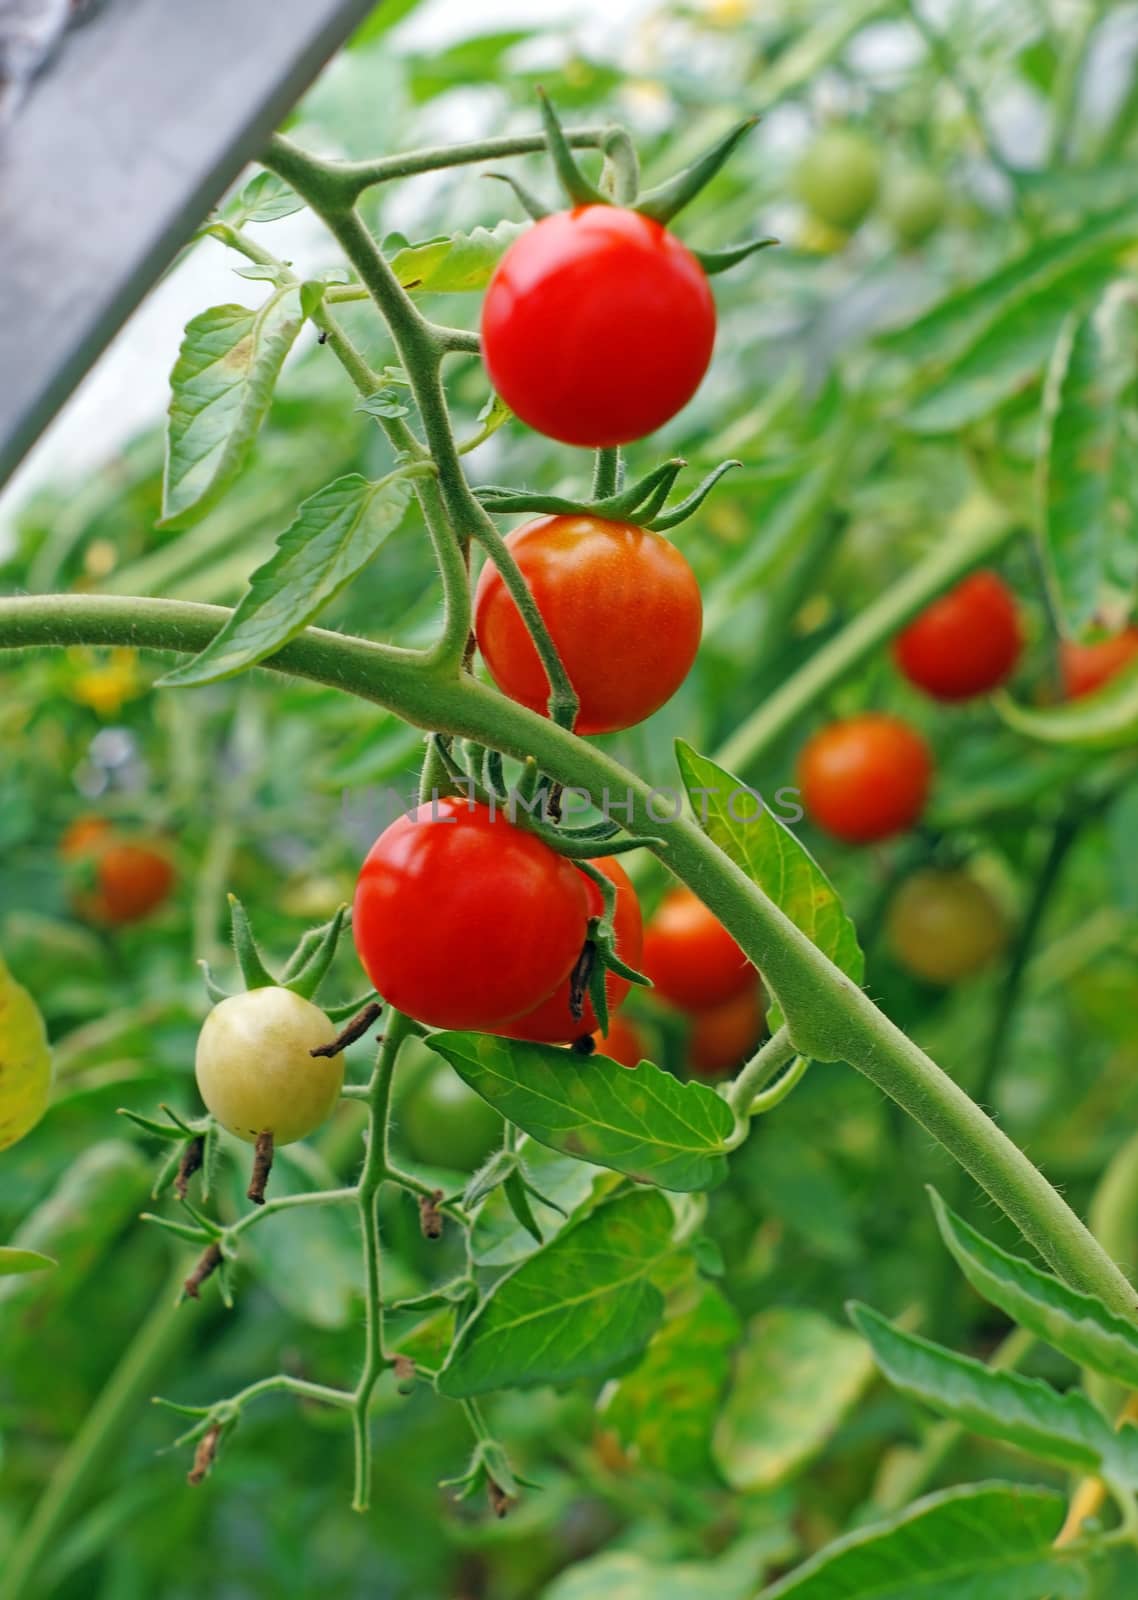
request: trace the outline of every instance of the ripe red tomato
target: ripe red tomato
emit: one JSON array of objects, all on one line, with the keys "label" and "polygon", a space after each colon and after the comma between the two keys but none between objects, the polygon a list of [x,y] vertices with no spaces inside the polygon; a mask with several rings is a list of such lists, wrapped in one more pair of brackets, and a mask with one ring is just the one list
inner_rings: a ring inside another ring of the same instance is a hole
[{"label": "ripe red tomato", "polygon": [[1011,592],[994,572],[979,571],[933,602],[894,641],[894,656],[900,670],[909,680],[935,699],[951,703],[989,692],[1005,681],[1015,667],[1023,642],[1017,609]]},{"label": "ripe red tomato", "polygon": [[588,906],[583,875],[566,859],[485,805],[446,797],[397,819],[378,837],[361,869],[354,902],[353,934],[359,958],[376,989],[388,1003],[424,1023],[442,1027],[494,1030],[535,1007],[567,978],[584,944]]},{"label": "ripe red tomato", "polygon": [[851,843],[866,843],[883,839],[910,827],[921,816],[934,770],[931,755],[922,737],[903,720],[887,714],[869,713],[829,724],[809,740],[799,759],[799,779],[804,807],[817,824],[832,835]]},{"label": "ripe red tomato", "polygon": [[626,209],[598,203],[543,218],[518,238],[501,259],[487,290],[481,317],[482,348],[493,387],[516,415],[538,431],[567,444],[594,448],[621,445],[650,433],[678,412],[693,395],[711,359],[716,323],[714,302],[704,269],[680,241],[658,223]]},{"label": "ripe red tomato", "polygon": [[693,1072],[702,1077],[716,1077],[732,1070],[743,1063],[753,1052],[762,1032],[763,1016],[759,986],[753,982],[745,991],[721,1005],[696,1013],[693,1018],[688,1048],[688,1061]]},{"label": "ripe red tomato", "polygon": [[723,1004],[754,985],[755,970],[731,935],[713,914],[689,889],[680,886],[667,892],[645,930],[642,970],[652,981],[659,996],[686,1010],[699,1010]]},{"label": "ripe red tomato", "polygon": [[925,868],[910,875],[893,896],[887,916],[887,930],[890,946],[899,964],[918,977],[939,985],[950,985],[989,966],[1004,951],[1008,931],[1003,912],[987,889],[964,871]]},{"label": "ripe red tomato", "polygon": [[[635,525],[587,516],[542,517],[511,532],[506,541],[532,593],[581,704],[575,730],[586,735],[617,730],[639,723],[668,700],[685,678],[698,650],[702,620],[701,596],[693,573],[681,551],[660,535]],[[475,629],[478,643],[492,676],[507,696],[544,713],[550,692],[547,678],[520,614],[496,569],[487,563],[480,576],[475,597]]]},{"label": "ripe red tomato", "polygon": [[[569,1042],[596,1031],[598,1023],[591,1001],[586,997],[582,1017],[574,1019],[570,1007],[570,982],[567,978],[548,998],[535,1008],[500,1031],[507,1036],[549,1043]],[[614,914],[614,932],[617,955],[635,969],[639,967],[643,936],[641,912],[636,892],[628,876],[615,858],[601,858],[594,863],[615,884],[617,893]],[[606,992],[610,1017],[623,1002],[630,986],[628,981],[610,972],[606,979]],[[604,908],[601,890],[586,874],[581,873],[588,904],[587,916],[599,916]]]},{"label": "ripe red tomato", "polygon": [[593,1034],[596,1052],[609,1058],[628,1068],[634,1068],[641,1060],[650,1058],[639,1030],[630,1022],[620,1015],[610,1016],[608,1033],[605,1037],[598,1031]]},{"label": "ripe red tomato", "polygon": [[1099,641],[1085,644],[1066,642],[1061,647],[1061,661],[1066,698],[1075,699],[1092,693],[1100,688],[1138,656],[1138,626],[1131,625],[1118,634]]},{"label": "ripe red tomato", "polygon": [[165,854],[150,844],[119,838],[106,818],[81,817],[69,826],[60,842],[60,853],[65,859],[76,863],[83,873],[84,883],[71,895],[75,911],[86,920],[107,926],[122,926],[142,920],[167,900],[175,880],[174,868]]}]

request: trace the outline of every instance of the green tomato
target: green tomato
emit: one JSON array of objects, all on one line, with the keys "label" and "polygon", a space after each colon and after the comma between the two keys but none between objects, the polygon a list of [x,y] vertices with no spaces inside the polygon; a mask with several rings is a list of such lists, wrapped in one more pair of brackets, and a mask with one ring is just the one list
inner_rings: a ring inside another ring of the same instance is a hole
[{"label": "green tomato", "polygon": [[503,1120],[499,1113],[469,1087],[449,1066],[441,1063],[415,1084],[400,1108],[399,1131],[409,1154],[425,1165],[467,1171],[475,1169],[502,1143]]},{"label": "green tomato", "polygon": [[894,894],[887,916],[887,936],[894,955],[901,967],[927,982],[948,986],[991,965],[1005,949],[1008,929],[1001,909],[987,889],[968,874],[957,870],[923,869],[913,873]]},{"label": "green tomato", "polygon": [[207,1016],[198,1038],[195,1065],[198,1088],[207,1107],[220,1124],[237,1137],[252,1144],[263,1131],[271,1133],[277,1146],[303,1139],[321,1125],[335,1108],[342,1089],[344,1062],[342,1053],[331,1057],[312,1057],[311,1051],[336,1039],[336,1028],[317,1006],[284,988],[263,987],[223,999]]},{"label": "green tomato", "polygon": [[847,129],[836,129],[819,134],[796,168],[795,181],[799,196],[816,218],[831,227],[849,231],[857,227],[872,207],[877,195],[880,177],[880,161],[875,145],[861,133]]},{"label": "green tomato", "polygon": [[947,205],[947,192],[942,180],[929,170],[917,167],[909,167],[895,175],[887,183],[882,202],[882,210],[898,242],[904,247],[914,247],[925,241],[943,221]]}]

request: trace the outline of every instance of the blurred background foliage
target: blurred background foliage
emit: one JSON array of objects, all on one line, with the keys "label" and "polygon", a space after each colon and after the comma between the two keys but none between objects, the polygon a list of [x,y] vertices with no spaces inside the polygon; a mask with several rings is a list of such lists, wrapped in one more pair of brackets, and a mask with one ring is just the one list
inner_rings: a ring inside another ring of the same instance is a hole
[{"label": "blurred background foliage", "polygon": [[[765,1416],[760,1371],[732,1402],[768,1451],[757,1481],[728,1486],[724,1450],[655,1448],[652,1411],[581,1389],[500,1397],[488,1409],[520,1468],[543,1484],[500,1524],[435,1487],[460,1470],[470,1442],[460,1410],[426,1393],[379,1392],[375,1509],[352,1516],[342,1419],[272,1399],[247,1415],[213,1477],[190,1492],[169,1417],[142,1403],[152,1391],[201,1402],[274,1368],[341,1380],[358,1350],[357,1239],[339,1212],[304,1212],[258,1231],[243,1263],[235,1313],[210,1298],[156,1330],[148,1320],[169,1276],[165,1241],[140,1225],[155,1152],[114,1116],[117,1106],[193,1108],[192,1043],[206,1003],[194,960],[227,968],[225,891],[248,904],[265,947],[279,956],[346,897],[377,824],[376,786],[411,792],[420,745],[394,718],[331,691],[256,675],[194,692],[148,693],[161,664],[128,652],[78,649],[0,665],[0,950],[43,1007],[57,1054],[57,1097],[47,1120],[0,1163],[0,1238],[39,1243],[66,1269],[0,1285],[0,1561],[124,1353],[136,1358],[135,1397],[35,1584],[41,1596],[356,1595],[378,1600],[736,1596],[883,1505],[924,1422],[831,1344],[849,1296],[913,1316],[945,1342],[986,1356],[1006,1329],[963,1285],[935,1238],[921,1186],[931,1179],[977,1210],[928,1141],[847,1068],[821,1065],[734,1158],[730,1182],[710,1197],[707,1227],[723,1256],[722,1292],[797,1400],[793,1416]],[[623,761],[669,785],[676,734],[713,753],[786,677],[910,565],[973,518],[1030,514],[1043,368],[1061,318],[1118,272],[1117,251],[1055,272],[970,371],[965,340],[889,340],[933,304],[1047,238],[1075,240],[1111,207],[1133,203],[1138,12],[1129,7],[954,0],[918,15],[880,0],[725,0],[611,8],[609,25],[526,21],[440,43],[405,1],[380,6],[292,117],[298,139],[348,157],[534,126],[539,81],[570,121],[625,120],[638,140],[649,178],[675,168],[750,109],[765,121],[681,222],[685,239],[710,248],[770,230],[783,242],[715,282],[721,320],[716,362],[698,397],[664,432],[628,451],[633,473],[675,452],[699,471],[733,455],[744,461],[678,535],[706,595],[706,640],[691,680],[651,722],[608,741]],[[919,723],[935,747],[940,774],[927,826],[891,847],[854,853],[802,830],[859,920],[874,997],[1000,1118],[1080,1210],[1131,1129],[1138,1100],[1134,992],[1138,929],[1133,793],[1095,809],[1101,760],[1027,745],[988,710],[935,708],[900,680],[883,651],[743,774],[765,793],[794,784],[794,754],[822,715],[888,707]],[[301,341],[247,469],[228,497],[189,533],[160,532],[161,419],[79,476],[59,475],[12,509],[0,584],[6,591],[65,589],[234,602],[300,501],[339,473],[384,471],[387,446],[328,351]],[[1016,920],[1025,910],[1061,817],[1076,833],[1010,1016],[999,969],[951,991],[906,976],[881,937],[889,890],[914,864],[967,861]],[[885,184],[916,163],[943,178],[947,216],[925,244],[903,248],[880,209],[848,240],[804,214],[791,175],[810,137],[829,123],[854,123],[878,146]],[[74,818],[96,812],[172,851],[179,888],[144,926],[107,934],[76,919],[58,841]],[[411,518],[323,621],[404,644],[428,637],[439,607],[428,548]],[[367,199],[377,233],[418,240],[517,215],[508,193],[473,169],[419,179]],[[476,479],[579,491],[589,463],[513,424],[469,456]],[[390,1193],[383,1212],[391,1293],[413,1295],[460,1265],[421,1240],[411,1202]],[[1047,680],[1046,622],[1028,546],[1016,542],[999,565],[1023,600],[1030,638],[1016,693],[1029,701]],[[296,1183],[354,1170],[359,1108],[346,1105],[294,1174]],[[996,1447],[967,1441],[930,1482],[1042,1473]],[[296,218],[250,230],[316,271],[337,261],[315,225]],[[410,1153],[429,1169],[475,1164],[463,1110]],[[454,364],[450,390],[461,432],[473,433],[488,393],[479,363]],[[635,1000],[660,1059],[681,1067],[684,1041],[673,1018]],[[369,311],[341,311],[376,364],[389,358]],[[409,1069],[395,1137],[415,1143],[412,1103],[423,1061]],[[478,296],[450,295],[445,316],[473,327]],[[341,999],[359,990],[349,951],[336,969]],[[671,1405],[700,1407],[681,1362]],[[548,194],[551,177],[536,158],[517,169]],[[1074,1372],[1043,1353],[1036,1366],[1062,1385]]]}]

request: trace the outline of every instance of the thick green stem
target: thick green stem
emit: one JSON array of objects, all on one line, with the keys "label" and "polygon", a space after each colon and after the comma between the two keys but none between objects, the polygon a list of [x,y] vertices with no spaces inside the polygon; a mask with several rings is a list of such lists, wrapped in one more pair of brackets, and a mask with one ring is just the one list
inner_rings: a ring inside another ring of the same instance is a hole
[{"label": "thick green stem", "polygon": [[747,1118],[753,1100],[772,1080],[781,1069],[789,1064],[796,1052],[784,1025],[765,1043],[741,1070],[733,1081],[727,1095],[728,1103],[739,1118]]},{"label": "thick green stem", "polygon": [[178,1339],[186,1332],[187,1322],[179,1313],[177,1291],[186,1272],[182,1262],[167,1291],[159,1296],[56,1467],[37,1506],[9,1554],[0,1582],[0,1600],[18,1600],[35,1592],[31,1585],[45,1554],[70,1523],[79,1503],[143,1402]]},{"label": "thick green stem", "polygon": [[[601,751],[469,677],[446,678],[359,640],[310,628],[262,665],[341,688],[386,707],[413,724],[472,739],[522,761],[530,754],[554,781],[586,790],[599,806],[630,804],[629,828],[659,837],[649,848],[717,914],[761,972],[779,1002],[797,1052],[823,1059],[844,1059],[862,1072],[932,1134],[996,1201],[1054,1270],[1074,1286],[1089,1290],[1128,1318],[1136,1315],[1135,1291],[1068,1206],[1026,1157],[942,1070],[876,1008],[706,836],[693,819],[683,817],[662,826],[649,809],[656,797],[651,787]],[[211,640],[231,614],[226,608],[146,599],[68,595],[0,600],[0,648],[52,644],[107,643],[197,652]]]},{"label": "thick green stem", "polygon": [[1019,530],[1014,523],[994,516],[984,516],[978,524],[939,544],[819,650],[735,730],[716,755],[717,762],[744,777],[780,737],[796,724],[823,696],[891,638],[934,598],[1009,543]]},{"label": "thick green stem", "polygon": [[[340,195],[352,202],[368,188],[386,182],[459,166],[523,155],[543,153],[548,148],[544,133],[490,138],[465,144],[427,148],[366,161],[339,164],[323,163],[334,175]],[[573,148],[602,148],[613,136],[615,130],[605,127],[586,127],[564,131],[566,140]]]}]

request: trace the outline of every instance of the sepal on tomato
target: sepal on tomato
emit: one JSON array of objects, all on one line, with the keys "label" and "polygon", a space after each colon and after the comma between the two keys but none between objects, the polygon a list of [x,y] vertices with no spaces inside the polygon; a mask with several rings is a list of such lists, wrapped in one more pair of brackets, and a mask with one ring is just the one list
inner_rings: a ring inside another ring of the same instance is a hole
[{"label": "sepal on tomato", "polygon": [[538,88],[538,94],[543,125],[550,155],[558,178],[566,194],[573,205],[611,204],[610,197],[597,188],[584,174],[566,139],[559,119],[544,90]]},{"label": "sepal on tomato", "polygon": [[693,200],[722,167],[741,140],[755,127],[759,120],[758,115],[751,115],[731,129],[691,165],[641,196],[633,208],[639,213],[665,225]]}]

